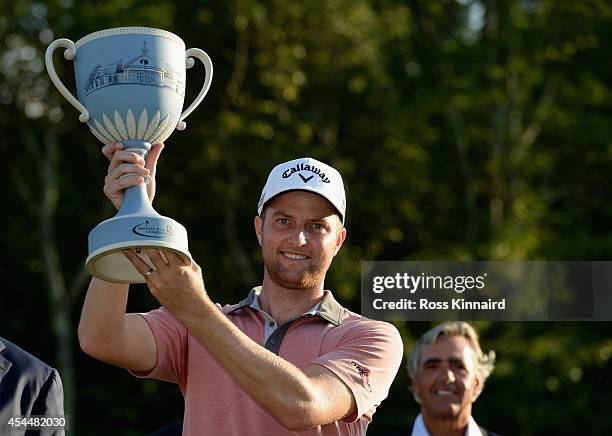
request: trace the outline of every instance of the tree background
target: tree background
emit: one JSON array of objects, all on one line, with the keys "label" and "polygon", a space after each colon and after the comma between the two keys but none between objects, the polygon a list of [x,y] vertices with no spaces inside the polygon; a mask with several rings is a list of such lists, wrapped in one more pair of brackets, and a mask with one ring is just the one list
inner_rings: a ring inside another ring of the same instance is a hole
[{"label": "tree background", "polygon": [[[220,303],[237,302],[260,279],[262,266],[252,224],[259,195],[269,170],[279,162],[307,154],[334,165],[343,174],[347,188],[349,237],[328,275],[327,285],[348,308],[358,311],[361,260],[609,260],[612,248],[609,170],[612,159],[612,62],[612,3],[605,1],[501,0],[305,0],[159,1],[111,0],[102,3],[73,0],[0,0],[0,170],[3,176],[4,223],[0,275],[0,334],[58,368],[65,383],[67,409],[73,422],[72,434],[144,434],[182,417],[183,404],[179,389],[164,382],[136,380],[123,370],[93,360],[79,350],[75,332],[89,276],[83,272],[88,231],[113,213],[101,190],[107,165],[93,136],[79,123],[77,113],[50,83],[43,64],[46,46],[57,37],[76,39],[99,29],[131,25],[165,28],[182,37],[188,47],[201,47],[212,57],[215,72],[211,90],[202,105],[187,119],[187,131],[173,133],[159,163],[156,209],[187,226],[191,252],[203,267],[209,294]],[[612,430],[609,408],[612,403],[612,330],[607,322],[476,322],[485,349],[497,350],[498,364],[473,412],[479,424],[505,434],[609,434]],[[403,368],[371,424],[369,434],[382,435],[406,426],[418,412]],[[144,287],[137,285],[130,291],[129,311],[145,311],[158,306]],[[407,351],[431,323],[398,323]],[[203,67],[189,69],[186,102],[192,101],[203,81]],[[69,89],[74,89],[72,65],[56,53],[55,66]]]}]

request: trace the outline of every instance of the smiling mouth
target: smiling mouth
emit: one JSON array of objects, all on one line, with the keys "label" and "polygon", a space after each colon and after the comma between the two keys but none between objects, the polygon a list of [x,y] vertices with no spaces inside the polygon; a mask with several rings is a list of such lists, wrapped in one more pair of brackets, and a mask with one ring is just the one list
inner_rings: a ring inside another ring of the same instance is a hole
[{"label": "smiling mouth", "polygon": [[310,257],[301,254],[286,252],[281,252],[281,253],[283,256],[284,257],[291,260],[305,260],[309,258]]},{"label": "smiling mouth", "polygon": [[449,396],[456,395],[456,392],[453,390],[440,389],[434,391],[434,395],[444,397]]}]

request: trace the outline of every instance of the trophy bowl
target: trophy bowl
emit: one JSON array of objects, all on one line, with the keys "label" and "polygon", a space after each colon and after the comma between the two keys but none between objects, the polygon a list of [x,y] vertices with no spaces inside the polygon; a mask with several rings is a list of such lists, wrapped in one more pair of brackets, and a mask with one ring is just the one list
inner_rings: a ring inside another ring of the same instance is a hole
[{"label": "trophy bowl", "polygon": [[[79,120],[87,125],[95,137],[105,144],[122,141],[125,149],[139,154],[145,159],[153,143],[164,142],[175,129],[182,130],[186,128],[185,118],[201,103],[209,89],[213,73],[212,61],[205,52],[197,48],[186,49],[183,40],[169,31],[145,27],[121,27],[94,32],[74,42],[64,37],[53,41],[46,50],[45,63],[51,80],[63,96],[80,112]],[[144,278],[124,255],[122,250],[149,247],[163,248],[179,254],[188,265],[191,261],[186,228],[172,219],[158,214],[149,202],[145,183],[127,189],[120,209],[115,216],[97,225],[89,234],[86,267],[91,274],[104,280],[119,283],[145,283]],[[186,84],[186,70],[194,65],[194,58],[202,62],[205,69],[205,79],[201,90],[192,104],[182,111]],[[78,100],[61,82],[53,65],[53,52],[58,48],[64,48],[64,58],[74,61],[75,78]],[[136,174],[127,174],[121,177],[134,177]]]}]

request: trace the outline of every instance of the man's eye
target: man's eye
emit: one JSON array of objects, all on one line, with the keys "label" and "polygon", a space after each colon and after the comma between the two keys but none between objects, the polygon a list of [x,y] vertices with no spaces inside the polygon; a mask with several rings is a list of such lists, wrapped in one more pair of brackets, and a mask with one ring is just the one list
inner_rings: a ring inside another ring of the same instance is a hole
[{"label": "man's eye", "polygon": [[278,224],[285,225],[289,223],[289,220],[285,218],[280,218],[277,220]]},{"label": "man's eye", "polygon": [[322,232],[329,231],[328,227],[326,227],[325,223],[317,222],[311,224],[311,228],[315,231],[318,232]]}]

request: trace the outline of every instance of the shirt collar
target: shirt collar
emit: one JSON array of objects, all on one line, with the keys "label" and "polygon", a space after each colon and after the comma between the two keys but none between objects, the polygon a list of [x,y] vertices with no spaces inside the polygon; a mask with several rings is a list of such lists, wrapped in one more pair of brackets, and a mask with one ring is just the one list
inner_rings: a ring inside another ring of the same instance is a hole
[{"label": "shirt collar", "polygon": [[[317,311],[319,310],[321,303],[321,301],[319,301],[309,310],[303,314],[301,315],[304,316],[310,315],[313,316],[317,315]],[[259,293],[255,293],[253,301],[250,305],[250,307],[255,308],[253,309],[261,310],[261,308],[259,302]]]},{"label": "shirt collar", "polygon": [[[430,436],[423,419],[422,414],[419,414],[416,419],[414,423],[412,431],[411,436]],[[463,436],[483,436],[478,425],[472,416],[470,415],[467,428]]]},{"label": "shirt collar", "polygon": [[[344,309],[333,297],[332,293],[328,290],[325,290],[323,298],[314,306],[302,316],[309,315],[317,316],[327,321],[336,326],[341,325],[343,319]],[[258,310],[260,309],[258,297],[261,291],[261,285],[252,289],[247,297],[233,307],[227,312],[228,314],[245,307],[251,307]]]}]

